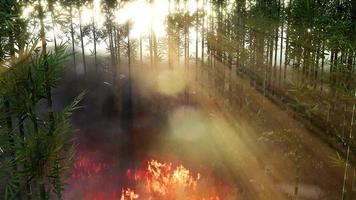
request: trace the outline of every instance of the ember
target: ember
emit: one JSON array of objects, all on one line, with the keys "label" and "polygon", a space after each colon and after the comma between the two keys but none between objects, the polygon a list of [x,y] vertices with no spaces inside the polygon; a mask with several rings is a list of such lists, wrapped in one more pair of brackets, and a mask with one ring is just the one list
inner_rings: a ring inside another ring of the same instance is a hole
[{"label": "ember", "polygon": [[90,176],[94,175],[99,174],[106,168],[106,164],[104,163],[98,162],[94,162],[92,161],[87,157],[82,156],[77,159],[73,166],[73,170],[71,174],[72,178],[79,179],[84,179]]}]

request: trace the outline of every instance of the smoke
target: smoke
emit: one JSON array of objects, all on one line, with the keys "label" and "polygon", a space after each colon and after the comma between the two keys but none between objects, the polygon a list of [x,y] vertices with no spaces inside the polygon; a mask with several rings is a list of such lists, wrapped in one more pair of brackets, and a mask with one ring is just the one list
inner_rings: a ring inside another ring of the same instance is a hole
[{"label": "smoke", "polygon": [[[122,189],[129,187],[134,188],[135,184],[127,176],[127,170],[141,168],[142,162],[152,158],[157,158],[165,162],[171,162],[184,163],[191,169],[212,178],[224,179],[224,173],[209,169],[212,161],[219,156],[213,154],[212,139],[209,135],[211,126],[209,117],[194,106],[194,102],[184,102],[186,89],[179,89],[171,94],[162,92],[160,84],[170,83],[168,79],[163,81],[155,78],[163,74],[140,69],[140,73],[133,68],[132,85],[132,120],[127,120],[127,116],[122,114],[128,109],[124,99],[129,99],[127,90],[128,80],[127,75],[122,77],[116,87],[105,79],[101,79],[90,73],[86,74],[85,78],[80,76],[67,76],[63,81],[61,87],[56,90],[55,100],[57,109],[67,104],[78,94],[84,90],[89,91],[83,103],[84,107],[73,115],[74,126],[79,130],[76,136],[77,154],[73,167],[69,170],[70,176],[66,181],[66,185],[63,198],[67,200],[88,199],[103,199],[108,200],[113,199],[121,195]],[[202,187],[210,182],[205,178],[202,182]],[[215,189],[210,184],[210,190]],[[187,148],[183,150],[175,147]],[[180,79],[178,74],[176,81]],[[202,163],[208,164],[202,167]]]}]

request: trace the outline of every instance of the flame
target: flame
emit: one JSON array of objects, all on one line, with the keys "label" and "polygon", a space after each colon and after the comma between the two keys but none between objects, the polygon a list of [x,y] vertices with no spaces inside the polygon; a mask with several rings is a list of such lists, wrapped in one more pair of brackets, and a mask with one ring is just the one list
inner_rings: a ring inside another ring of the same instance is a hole
[{"label": "flame", "polygon": [[[89,200],[184,200],[220,200],[224,194],[229,193],[231,188],[221,184],[216,184],[216,180],[208,176],[204,177],[199,173],[194,173],[190,170],[182,165],[174,165],[171,163],[163,163],[156,160],[150,160],[145,163],[143,168],[137,170],[129,169],[126,172],[126,176],[133,187],[129,187],[125,188],[115,187],[108,189],[93,187],[84,188],[84,196],[80,199]],[[90,180],[97,180],[98,182],[107,181],[103,175],[108,168],[108,165],[104,163],[92,160],[90,156],[79,156],[73,166],[71,178],[85,184]]]},{"label": "flame", "polygon": [[[182,165],[175,167],[170,163],[161,163],[156,160],[149,160],[146,169],[137,171],[133,174],[131,170],[127,170],[127,175],[135,181],[137,185],[136,187],[137,195],[132,189],[128,189],[122,193],[121,200],[139,199],[156,199],[163,200],[174,199],[197,200],[220,200],[219,196],[215,194],[208,194],[211,192],[207,191],[201,192],[207,188],[200,187],[201,179],[200,172],[195,175],[189,170]],[[132,191],[133,196],[128,196],[127,193],[131,194]]]},{"label": "flame", "polygon": [[146,188],[148,192],[153,194],[157,194],[161,196],[170,195],[174,195],[177,191],[181,189],[185,190],[194,189],[196,188],[197,180],[199,179],[199,175],[195,179],[190,173],[190,171],[185,168],[181,165],[174,169],[172,169],[172,164],[160,163],[154,159],[149,162],[146,174]]},{"label": "flame", "polygon": [[120,200],[131,200],[138,199],[139,195],[134,192],[134,191],[129,188],[125,190],[122,190],[122,192]]}]

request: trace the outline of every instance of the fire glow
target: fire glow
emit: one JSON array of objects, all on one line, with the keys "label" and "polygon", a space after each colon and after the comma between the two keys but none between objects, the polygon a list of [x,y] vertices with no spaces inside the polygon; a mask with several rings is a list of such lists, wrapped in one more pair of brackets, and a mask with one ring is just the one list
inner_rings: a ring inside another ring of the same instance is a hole
[{"label": "fire glow", "polygon": [[[223,184],[216,184],[215,180],[210,176],[202,177],[200,173],[194,173],[182,165],[174,165],[171,163],[162,163],[156,160],[150,160],[145,163],[143,168],[136,170],[128,169],[126,172],[127,179],[132,187],[119,188],[109,192],[97,191],[90,191],[81,199],[90,200],[218,200],[225,199],[222,195],[228,191],[227,188],[232,189]],[[81,181],[85,181],[85,178],[96,176],[100,179],[100,174],[104,172],[107,168],[107,164],[91,162],[86,158],[80,158],[73,164],[75,174],[72,174],[71,178]]]},{"label": "fire glow", "polygon": [[77,179],[84,179],[90,176],[99,174],[101,172],[107,167],[105,163],[99,162],[91,162],[89,158],[85,157],[81,157],[75,162],[73,166],[74,168],[73,172],[71,174],[72,178]]}]

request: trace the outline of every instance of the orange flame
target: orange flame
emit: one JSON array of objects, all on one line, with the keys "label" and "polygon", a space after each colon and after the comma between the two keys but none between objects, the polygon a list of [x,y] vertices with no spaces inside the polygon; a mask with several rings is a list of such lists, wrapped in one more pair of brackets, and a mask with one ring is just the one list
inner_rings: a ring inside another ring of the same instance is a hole
[{"label": "orange flame", "polygon": [[[202,177],[200,173],[193,173],[188,169],[182,165],[174,165],[171,163],[162,163],[156,160],[150,160],[145,167],[139,170],[134,170],[128,169],[126,172],[127,178],[133,182],[136,187],[123,189],[114,187],[111,189],[106,190],[106,192],[100,190],[104,188],[90,188],[91,186],[85,189],[85,200],[184,200],[218,200],[222,199],[221,196],[224,196],[230,192],[231,187],[216,182],[215,178],[208,176]],[[107,163],[95,162],[88,157],[81,156],[74,164],[71,178],[85,183],[89,178],[100,182],[101,180],[105,181],[105,176],[101,176],[108,167]]]},{"label": "orange flame", "polygon": [[[200,182],[201,177],[199,173],[197,175],[193,175],[188,169],[181,165],[175,167],[170,163],[161,163],[155,160],[148,161],[147,168],[143,171],[139,171],[135,173],[133,177],[137,184],[136,191],[137,189],[138,193],[134,198],[128,198],[124,194],[132,192],[132,189],[129,189],[124,192],[120,200],[133,199],[141,197],[144,199],[150,199],[171,200],[175,199],[196,200],[220,200],[219,196],[215,195],[216,194],[209,195],[209,192],[204,192],[200,191],[207,189],[201,187]],[[128,170],[128,175],[132,176],[131,170]]]},{"label": "orange flame", "polygon": [[122,192],[120,200],[134,200],[139,198],[139,195],[134,192],[134,191],[129,188],[125,190],[122,190]]}]

